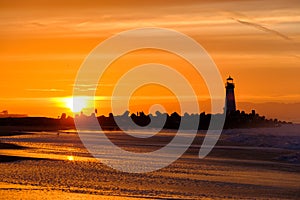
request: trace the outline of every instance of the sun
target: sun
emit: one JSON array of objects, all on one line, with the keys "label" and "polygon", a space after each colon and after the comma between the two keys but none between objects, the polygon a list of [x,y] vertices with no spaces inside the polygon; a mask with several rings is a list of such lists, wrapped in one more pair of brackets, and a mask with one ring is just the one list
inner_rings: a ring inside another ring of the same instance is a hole
[{"label": "sun", "polygon": [[[71,111],[76,113],[77,112],[81,112],[83,109],[88,107],[89,106],[88,99],[87,97],[68,97],[64,99],[65,106],[71,110]],[[76,100],[75,101],[75,102],[72,101]]]}]

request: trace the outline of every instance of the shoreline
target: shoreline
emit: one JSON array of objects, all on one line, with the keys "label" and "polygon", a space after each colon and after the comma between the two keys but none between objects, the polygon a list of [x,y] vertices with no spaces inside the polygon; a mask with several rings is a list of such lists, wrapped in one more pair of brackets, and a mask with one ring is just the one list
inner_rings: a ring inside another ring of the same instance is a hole
[{"label": "shoreline", "polygon": [[[167,199],[289,199],[300,198],[299,184],[300,157],[298,153],[300,148],[299,126],[289,125],[284,127],[274,128],[239,129],[224,130],[219,141],[211,153],[203,159],[199,159],[198,153],[206,131],[200,131],[190,148],[176,161],[170,165],[157,171],[139,174],[133,174],[117,171],[105,165],[91,156],[82,144],[78,135],[73,131],[61,132],[58,136],[56,131],[50,132],[33,132],[4,136],[0,136],[0,155],[4,162],[0,161],[0,196],[9,199],[29,199],[33,197],[58,200],[68,198],[85,199],[89,198],[100,199],[104,198],[111,199]],[[144,143],[139,140],[130,140],[120,131],[107,132],[108,137],[121,148],[139,153],[152,151],[165,145],[177,132],[173,130],[166,130]]]}]

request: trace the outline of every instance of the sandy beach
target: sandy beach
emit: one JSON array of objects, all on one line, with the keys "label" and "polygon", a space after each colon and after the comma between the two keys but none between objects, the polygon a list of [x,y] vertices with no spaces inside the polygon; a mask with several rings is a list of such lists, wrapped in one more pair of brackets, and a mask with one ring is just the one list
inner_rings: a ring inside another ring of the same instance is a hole
[{"label": "sandy beach", "polygon": [[[154,172],[136,174],[117,171],[103,164],[91,156],[81,142],[78,136],[74,130],[62,131],[58,133],[49,131],[41,132],[24,132],[2,131],[0,138],[0,199],[300,199],[300,125],[286,125],[276,128],[238,129],[224,130],[217,145],[205,159],[199,159],[197,155],[206,132],[200,130],[198,135],[189,149],[182,157],[169,166]],[[176,133],[166,129],[153,139],[146,142],[129,141],[126,135],[119,131],[112,131],[106,133],[114,143],[129,151],[141,152],[152,151],[168,143]]]}]

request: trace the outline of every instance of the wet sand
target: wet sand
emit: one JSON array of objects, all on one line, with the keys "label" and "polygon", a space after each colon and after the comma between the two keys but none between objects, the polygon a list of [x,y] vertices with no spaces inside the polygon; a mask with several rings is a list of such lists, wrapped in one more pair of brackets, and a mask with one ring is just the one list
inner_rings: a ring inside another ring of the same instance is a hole
[{"label": "wet sand", "polygon": [[[96,195],[92,194],[78,193],[67,191],[63,191],[60,189],[54,190],[56,189],[50,189],[47,187],[34,186],[26,185],[26,186],[18,184],[13,184],[5,183],[1,182],[0,191],[0,195],[1,195],[0,199],[39,199],[49,200],[54,199],[68,199],[77,200],[88,199],[92,199],[99,200],[97,199],[106,200],[123,200],[121,199],[127,200],[132,199],[131,197],[117,196]],[[133,198],[137,200],[142,199],[146,199],[144,198]]]},{"label": "wet sand", "polygon": [[[110,168],[94,159],[85,149],[76,133],[65,131],[58,135],[57,132],[35,132],[15,134],[5,134],[0,137],[0,199],[120,199],[129,198],[136,199],[140,198],[153,199],[300,199],[300,164],[299,160],[300,146],[300,125],[291,125],[278,128],[225,130],[216,147],[205,159],[199,159],[197,155],[205,132],[200,132],[190,149],[178,160],[169,166],[154,172],[135,174],[120,172]],[[142,152],[154,150],[167,143],[172,137],[172,131],[167,131],[144,144],[130,140],[120,132],[109,132],[109,138],[121,147],[131,151]]]}]

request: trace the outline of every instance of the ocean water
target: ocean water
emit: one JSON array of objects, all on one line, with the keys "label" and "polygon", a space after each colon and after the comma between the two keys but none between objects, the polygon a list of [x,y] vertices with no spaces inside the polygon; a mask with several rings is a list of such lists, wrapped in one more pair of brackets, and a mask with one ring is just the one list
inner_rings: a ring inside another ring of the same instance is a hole
[{"label": "ocean water", "polygon": [[[1,147],[0,152],[1,157],[0,168],[0,199],[106,199],[141,198],[194,199],[276,199],[296,199],[300,197],[300,189],[299,141],[300,137],[298,125],[277,128],[257,129],[245,129],[225,130],[222,135],[217,145],[205,159],[199,159],[198,154],[205,132],[200,132],[192,145],[180,158],[170,165],[153,172],[143,173],[130,173],[119,171],[108,166],[100,160],[93,157],[82,143],[75,130],[71,130],[56,132],[33,132],[11,136],[0,136]],[[129,138],[119,131],[106,132],[108,138],[121,148],[129,152],[144,153],[155,151],[168,144],[177,132],[166,130],[152,139],[143,142],[144,138],[136,139]],[[143,132],[144,137],[151,136],[152,132]],[[192,136],[187,130],[186,137]],[[102,148],[107,148],[102,142]],[[130,159],[124,157],[125,161]],[[179,144],[178,148],[182,148]]]}]

